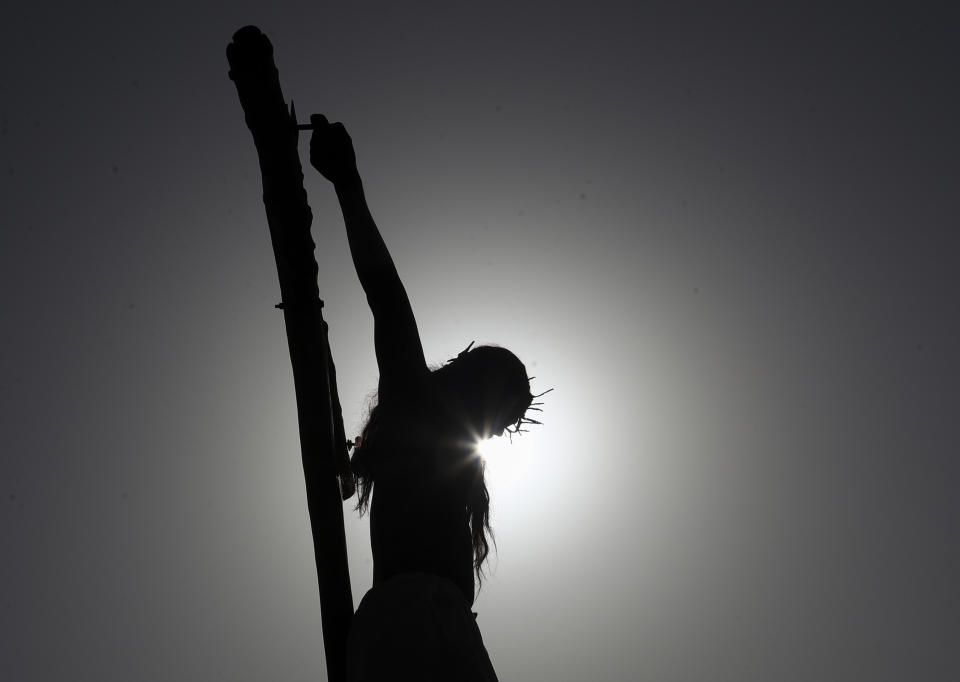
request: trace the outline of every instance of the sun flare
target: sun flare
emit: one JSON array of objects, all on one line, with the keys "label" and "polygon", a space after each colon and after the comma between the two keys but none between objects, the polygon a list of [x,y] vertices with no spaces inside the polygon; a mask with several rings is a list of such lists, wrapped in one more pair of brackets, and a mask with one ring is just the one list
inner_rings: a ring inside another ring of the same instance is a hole
[{"label": "sun flare", "polygon": [[493,491],[503,492],[523,480],[534,453],[531,450],[532,443],[526,443],[524,438],[514,436],[512,442],[508,435],[496,436],[480,441],[476,447],[477,453],[482,459],[484,463],[485,475]]},{"label": "sun flare", "polygon": [[479,441],[476,446],[477,453],[485,462],[492,463],[497,462],[510,455],[511,444],[510,439],[505,436],[495,436]]}]

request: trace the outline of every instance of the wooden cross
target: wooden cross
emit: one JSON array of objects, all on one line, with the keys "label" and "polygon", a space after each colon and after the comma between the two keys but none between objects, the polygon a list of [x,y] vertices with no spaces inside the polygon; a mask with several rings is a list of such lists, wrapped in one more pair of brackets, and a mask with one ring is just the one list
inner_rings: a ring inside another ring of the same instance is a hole
[{"label": "wooden cross", "polygon": [[288,112],[280,86],[271,43],[259,29],[251,25],[238,30],[226,50],[230,70],[258,155],[263,184],[263,197],[278,272],[282,303],[277,306],[283,311],[294,378],[303,467],[319,585],[323,636],[329,681],[346,682],[346,646],[353,607],[346,552],[342,502],[354,493],[335,375],[317,282],[318,270],[310,230],[312,215],[303,185],[303,175],[297,145],[298,125],[293,111]]}]

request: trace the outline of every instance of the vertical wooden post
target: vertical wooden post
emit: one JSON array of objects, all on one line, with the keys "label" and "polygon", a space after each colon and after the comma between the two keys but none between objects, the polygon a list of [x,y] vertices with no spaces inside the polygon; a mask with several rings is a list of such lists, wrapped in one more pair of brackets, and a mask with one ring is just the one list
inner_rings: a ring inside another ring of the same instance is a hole
[{"label": "vertical wooden post", "polygon": [[[302,458],[319,585],[324,646],[330,682],[346,681],[346,644],[353,607],[347,562],[341,494],[346,498],[352,489],[335,379],[317,282],[318,272],[310,230],[313,215],[307,202],[298,150],[296,125],[284,102],[271,43],[259,29],[250,25],[237,31],[227,49],[230,78],[234,81],[258,154],[263,183],[263,196],[279,279],[283,311],[294,378]],[[338,472],[343,485],[338,487]]]}]

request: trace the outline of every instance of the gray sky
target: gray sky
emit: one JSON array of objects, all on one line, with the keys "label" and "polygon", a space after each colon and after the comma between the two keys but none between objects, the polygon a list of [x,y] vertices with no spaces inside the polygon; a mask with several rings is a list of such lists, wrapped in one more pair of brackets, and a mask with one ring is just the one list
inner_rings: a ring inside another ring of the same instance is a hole
[{"label": "gray sky", "polygon": [[[325,672],[291,376],[254,150],[227,69],[224,48],[237,27],[257,23],[274,43],[284,91],[304,117],[321,111],[351,130],[372,209],[410,292],[429,362],[441,363],[474,340],[511,347],[550,393],[543,425],[489,461],[498,556],[476,605],[484,638],[501,680],[687,681],[956,680],[959,676],[958,430],[960,239],[956,233],[960,174],[957,14],[911,4],[899,9],[672,3],[285,3],[86,3],[6,9],[0,43],[2,351],[0,355],[0,678],[7,680],[318,680]],[[353,270],[332,189],[307,170],[321,280],[349,434],[357,433],[376,382],[371,319]],[[367,526],[348,511],[347,531],[355,602],[372,582]]]}]

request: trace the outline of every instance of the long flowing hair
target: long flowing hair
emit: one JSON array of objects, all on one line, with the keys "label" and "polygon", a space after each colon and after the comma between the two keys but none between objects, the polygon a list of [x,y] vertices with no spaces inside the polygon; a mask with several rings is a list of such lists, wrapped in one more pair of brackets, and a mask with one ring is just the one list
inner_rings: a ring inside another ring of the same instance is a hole
[{"label": "long flowing hair", "polygon": [[[430,372],[430,388],[433,395],[425,402],[432,414],[412,415],[420,422],[418,426],[435,425],[427,437],[449,439],[453,431],[477,439],[490,424],[513,425],[515,430],[528,421],[524,416],[532,400],[525,368],[512,352],[496,346],[480,346],[471,351],[469,347],[455,358]],[[358,499],[356,510],[362,514],[367,512],[381,460],[391,455],[390,431],[394,416],[384,404],[378,402],[372,407],[351,461],[351,467],[357,483]],[[462,474],[467,476],[465,507],[468,513],[473,552],[473,567],[478,583],[482,583],[483,567],[494,539],[489,519],[490,499],[484,476],[484,461],[478,456],[471,456]],[[464,406],[468,399],[480,406],[481,424],[466,418]]]}]

